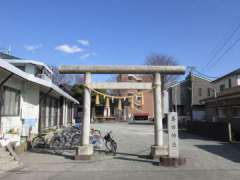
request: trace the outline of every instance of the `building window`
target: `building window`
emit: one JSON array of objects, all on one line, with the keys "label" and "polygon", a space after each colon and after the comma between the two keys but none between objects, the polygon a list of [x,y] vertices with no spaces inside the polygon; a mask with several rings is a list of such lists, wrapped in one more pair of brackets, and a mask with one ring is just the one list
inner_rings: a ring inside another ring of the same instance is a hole
[{"label": "building window", "polygon": [[202,96],[202,88],[198,88],[198,96]]},{"label": "building window", "polygon": [[23,71],[25,71],[25,66],[15,66],[18,68]]},{"label": "building window", "polygon": [[219,88],[220,88],[220,92],[224,90],[225,88],[225,84],[221,84]]},{"label": "building window", "polygon": [[231,88],[232,86],[232,84],[231,79],[228,79],[228,87]]},{"label": "building window", "polygon": [[4,87],[4,92],[3,97],[4,101],[2,109],[2,115],[5,116],[19,116],[20,112],[20,91],[9,87]]},{"label": "building window", "polygon": [[211,88],[208,88],[208,96],[211,96]]}]

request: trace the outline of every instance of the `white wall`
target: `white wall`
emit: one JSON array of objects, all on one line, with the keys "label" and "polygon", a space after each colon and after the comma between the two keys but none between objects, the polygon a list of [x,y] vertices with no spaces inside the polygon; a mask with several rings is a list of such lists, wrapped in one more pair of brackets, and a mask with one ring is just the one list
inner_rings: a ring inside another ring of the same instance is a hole
[{"label": "white wall", "polygon": [[[2,116],[1,122],[2,126],[2,129],[3,133],[7,133],[10,129],[17,129],[19,135],[26,135],[29,133],[27,132],[26,131],[26,122],[27,124],[31,123],[32,128],[32,133],[37,133],[38,131],[39,106],[39,87],[31,83],[25,81],[25,83],[22,79],[16,78],[15,76],[11,78],[3,85],[19,90],[20,90],[20,114],[17,116]],[[5,75],[3,74],[6,74],[2,72],[0,74],[1,78],[1,82]],[[25,126],[23,123],[22,119],[25,119]]]},{"label": "white wall", "polygon": [[25,125],[27,125],[27,124],[32,127],[32,133],[36,134],[37,132],[38,134],[38,129],[39,111],[39,88],[38,86],[28,82],[26,82],[25,81],[24,86],[22,93],[23,101],[21,109],[22,109],[22,119],[25,119]]},{"label": "white wall", "polygon": [[[20,91],[20,112],[18,116],[2,116],[1,121],[1,129],[4,134],[5,134],[11,129],[16,129],[19,137],[22,135],[28,135],[28,130],[31,125],[32,129],[31,133],[36,134],[38,133],[39,115],[39,101],[40,89],[39,85],[26,81],[14,75],[14,76],[9,79],[4,85],[18,90]],[[68,108],[66,103],[66,99],[64,100],[63,115],[63,123],[66,127],[67,123],[67,116]],[[1,82],[11,73],[5,72],[7,71],[0,70],[0,82]],[[58,121],[59,123],[60,115],[60,110],[58,110]],[[59,98],[57,93],[55,92],[54,92],[56,96],[54,96]],[[71,122],[74,122],[73,118]],[[24,122],[23,124],[23,120],[24,118]]]},{"label": "white wall", "polygon": [[[4,133],[4,134],[10,130],[11,129],[15,128],[18,132],[20,134],[22,130],[22,126],[21,115],[21,111],[20,114],[17,116],[2,116],[1,121],[1,125],[2,133]],[[21,93],[22,91],[23,85],[23,81],[19,78],[12,77],[14,78],[10,78],[4,85],[15,89],[20,90]],[[0,82],[2,82],[9,74],[9,73],[1,71],[0,72]],[[20,107],[21,107],[23,103],[23,99],[21,95],[20,96]]]}]

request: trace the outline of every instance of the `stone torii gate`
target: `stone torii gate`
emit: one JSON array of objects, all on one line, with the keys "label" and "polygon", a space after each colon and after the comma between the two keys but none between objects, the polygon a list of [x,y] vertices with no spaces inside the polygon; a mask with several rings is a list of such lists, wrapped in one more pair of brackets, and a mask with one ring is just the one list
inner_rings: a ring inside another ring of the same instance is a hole
[{"label": "stone torii gate", "polygon": [[[85,84],[90,87],[97,89],[153,89],[154,93],[154,140],[154,144],[151,148],[151,153],[153,157],[158,157],[166,154],[166,147],[163,146],[163,137],[162,114],[161,77],[161,75],[174,74],[185,74],[185,66],[157,66],[135,65],[126,65],[104,66],[93,66],[77,65],[75,66],[61,66],[59,70],[62,74],[85,74]],[[79,146],[75,157],[77,159],[89,159],[93,153],[93,145],[89,144],[90,126],[91,94],[91,90],[85,87],[84,92],[84,114],[82,128],[82,137],[81,146]],[[153,82],[151,83],[116,82],[112,83],[91,83],[91,74],[152,74],[154,78]]]}]

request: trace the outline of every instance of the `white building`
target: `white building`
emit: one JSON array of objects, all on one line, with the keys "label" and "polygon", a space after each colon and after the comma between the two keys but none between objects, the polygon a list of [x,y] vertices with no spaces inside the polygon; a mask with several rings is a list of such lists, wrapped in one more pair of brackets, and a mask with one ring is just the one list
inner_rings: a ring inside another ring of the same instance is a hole
[{"label": "white building", "polygon": [[224,89],[236,87],[240,86],[240,68],[237,69],[221,77],[216,79],[217,80],[212,81],[213,86],[214,86],[217,93],[219,93],[223,91]]},{"label": "white building", "polygon": [[9,137],[13,137],[20,143],[20,136],[27,136],[30,134],[36,134],[47,128],[59,127],[74,123],[73,110],[73,104],[79,102],[52,82],[52,72],[50,68],[44,64],[36,61],[19,59],[0,59],[0,136]]}]

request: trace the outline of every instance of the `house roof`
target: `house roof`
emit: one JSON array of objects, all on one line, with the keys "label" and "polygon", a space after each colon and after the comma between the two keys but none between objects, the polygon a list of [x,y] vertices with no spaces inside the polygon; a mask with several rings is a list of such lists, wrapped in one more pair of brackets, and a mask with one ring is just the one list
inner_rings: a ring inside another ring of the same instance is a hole
[{"label": "house roof", "polygon": [[197,74],[193,74],[192,72],[192,76],[199,78],[203,80],[210,81],[208,82],[212,82],[213,81],[205,77],[201,76]]},{"label": "house roof", "polygon": [[6,61],[2,59],[0,59],[0,68],[5,69],[5,70],[10,72],[26,80],[42,86],[47,87],[52,89],[61,95],[65,97],[73,102],[78,104],[79,102],[74,98],[64,91],[59,87],[53,83],[53,82],[41,79],[23,71],[16,67]]},{"label": "house roof", "polygon": [[237,69],[227,74],[212,81],[212,82],[216,82],[225,78],[229,76],[234,75],[240,74],[240,68]]},{"label": "house roof", "polygon": [[53,73],[53,71],[45,64],[41,62],[33,60],[21,59],[6,59],[9,63],[14,64],[33,64],[38,66],[43,67],[48,70],[52,75]]},{"label": "house roof", "polygon": [[[186,82],[187,80],[188,75],[185,79],[178,82],[174,82],[171,84],[172,83],[168,84],[167,88],[168,87],[169,88],[174,87],[181,84]],[[206,81],[211,82],[211,80],[196,74],[192,74],[190,75],[201,79]]]},{"label": "house roof", "polygon": [[0,58],[3,59],[22,59],[18,57],[16,57],[6,53],[0,52]]}]

